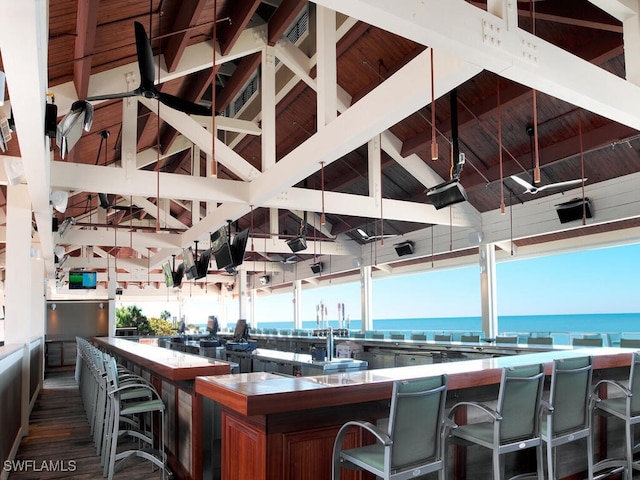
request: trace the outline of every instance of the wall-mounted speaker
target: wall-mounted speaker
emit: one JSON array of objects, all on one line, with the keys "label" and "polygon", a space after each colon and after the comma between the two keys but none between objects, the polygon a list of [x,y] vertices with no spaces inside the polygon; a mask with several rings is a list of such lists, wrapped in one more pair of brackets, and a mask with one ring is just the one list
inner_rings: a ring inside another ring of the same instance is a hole
[{"label": "wall-mounted speaker", "polygon": [[316,274],[321,273],[323,269],[323,265],[322,262],[318,262],[318,263],[311,264],[310,267],[313,273]]},{"label": "wall-mounted speaker", "polygon": [[405,242],[394,244],[394,247],[398,255],[399,256],[403,256],[412,254],[414,251],[414,242],[410,241],[405,241]]},{"label": "wall-mounted speaker", "polygon": [[270,278],[268,275],[264,275],[259,277],[259,281],[262,286],[266,286],[270,284]]},{"label": "wall-mounted speaker", "polygon": [[591,205],[588,197],[583,199],[580,198],[576,198],[564,203],[556,205],[556,211],[561,224],[583,219],[583,212],[586,218],[592,218],[592,214]]},{"label": "wall-mounted speaker", "polygon": [[300,237],[293,238],[286,241],[287,244],[293,253],[297,252],[308,249],[307,248],[306,240],[305,238],[300,236]]},{"label": "wall-mounted speaker", "polygon": [[462,202],[467,200],[467,195],[462,185],[455,179],[454,179],[435,186],[427,191],[427,197],[429,198],[436,209],[440,209],[450,205]]}]

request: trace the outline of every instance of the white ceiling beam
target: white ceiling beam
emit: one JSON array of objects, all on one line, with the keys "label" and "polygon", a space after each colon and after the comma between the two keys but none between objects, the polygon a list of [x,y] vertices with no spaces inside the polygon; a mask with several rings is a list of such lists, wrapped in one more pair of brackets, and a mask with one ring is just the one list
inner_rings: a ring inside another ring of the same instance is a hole
[{"label": "white ceiling beam", "polygon": [[[263,173],[251,183],[251,204],[260,205],[280,192],[320,169],[320,161],[327,165],[362,145],[374,136],[392,126],[429,102],[431,93],[425,82],[415,80],[429,78],[429,50],[425,50],[401,69],[325,127],[279,161],[274,167]],[[435,61],[446,80],[435,86],[438,97],[449,91],[452,86],[458,86],[460,78],[467,78],[465,64],[449,56],[445,57],[436,53]]]},{"label": "white ceiling beam", "polygon": [[507,22],[462,0],[451,0],[444,3],[439,0],[406,0],[400,4],[386,0],[354,0],[347,2],[339,0],[312,0],[317,4],[336,10],[393,33],[431,47],[437,52],[444,52],[494,72],[504,77],[636,129],[640,129],[640,118],[637,114],[637,107],[640,103],[640,88],[519,28],[507,28]]},{"label": "white ceiling beam", "polygon": [[[186,114],[161,105],[159,114],[161,118],[183,134],[208,155],[212,155],[212,134],[200,125],[197,121]],[[239,155],[224,144],[223,142],[216,138],[216,161],[222,164],[243,180],[250,180],[258,175],[259,171]],[[158,115],[158,102],[148,99],[140,99],[142,104]]]},{"label": "white ceiling beam", "polygon": [[161,206],[158,210],[158,206],[145,198],[140,196],[133,196],[132,198],[133,204],[145,210],[145,212],[155,218],[159,215],[158,220],[166,227],[186,230],[188,227],[173,216],[172,213]]},{"label": "white ceiling beam", "polygon": [[157,172],[135,170],[127,173],[123,168],[98,166],[82,164],[74,164],[66,162],[51,162],[51,185],[56,188],[62,188],[70,190],[112,193],[126,196],[135,195],[146,197],[155,197],[159,193],[161,198],[170,198],[200,201],[208,201],[215,197],[220,202],[226,201],[248,203],[248,193],[249,185],[243,182],[207,177],[198,177],[160,172],[160,191],[157,190]]},{"label": "white ceiling beam", "polygon": [[620,21],[623,22],[633,16],[638,14],[638,4],[637,0],[587,0],[591,3],[615,18]]},{"label": "white ceiling beam", "polygon": [[109,229],[104,228],[90,229],[73,229],[69,228],[61,239],[57,233],[56,238],[58,244],[84,245],[92,245],[104,247],[129,247],[142,252],[146,252],[148,248],[177,248],[180,244],[180,235],[163,232],[159,233],[133,232],[129,232],[127,228]]}]

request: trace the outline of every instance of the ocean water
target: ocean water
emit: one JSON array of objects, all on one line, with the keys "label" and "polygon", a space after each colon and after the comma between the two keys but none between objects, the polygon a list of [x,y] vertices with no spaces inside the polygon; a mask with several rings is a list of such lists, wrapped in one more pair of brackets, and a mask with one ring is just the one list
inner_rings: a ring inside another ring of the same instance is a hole
[{"label": "ocean water", "polygon": [[[621,336],[628,338],[640,338],[640,313],[618,313],[614,314],[576,314],[552,315],[498,316],[499,334],[520,334],[523,338],[529,335],[540,336],[553,336],[555,344],[570,344],[572,337],[586,335],[601,335],[604,339],[604,344],[615,344]],[[410,333],[424,333],[428,334],[450,332],[455,336],[465,333],[480,333],[482,330],[481,317],[442,317],[438,318],[417,318],[373,319],[374,331],[388,333],[393,332]],[[291,322],[260,322],[257,328],[282,329],[292,330],[293,326]],[[324,327],[315,321],[303,321],[303,329],[311,330]],[[361,331],[361,320],[351,320],[348,327],[351,331]],[[327,325],[337,329],[340,323],[336,320],[329,320]],[[347,328],[343,322],[342,327]],[[230,323],[229,328],[234,327]]]}]

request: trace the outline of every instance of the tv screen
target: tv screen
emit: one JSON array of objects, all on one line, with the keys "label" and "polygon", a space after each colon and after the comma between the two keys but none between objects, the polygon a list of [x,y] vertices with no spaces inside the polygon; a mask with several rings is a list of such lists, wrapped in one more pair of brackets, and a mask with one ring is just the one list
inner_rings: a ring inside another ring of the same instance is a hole
[{"label": "tv screen", "polygon": [[217,267],[219,269],[226,269],[233,266],[234,256],[233,258],[231,247],[228,242],[228,239],[225,226],[211,234],[211,250],[215,258]]},{"label": "tv screen", "polygon": [[184,264],[180,264],[175,272],[172,273],[173,285],[174,287],[178,287],[181,285],[182,279],[184,275]]},{"label": "tv screen", "polygon": [[245,252],[249,234],[249,229],[246,229],[236,234],[233,240],[233,245],[232,249],[233,257],[233,265],[236,266],[241,265],[243,262]]},{"label": "tv screen", "polygon": [[197,274],[195,278],[197,280],[206,277],[210,261],[211,253],[211,249],[209,249],[204,251],[200,254],[200,258],[196,262]]},{"label": "tv screen", "polygon": [[212,315],[208,317],[207,324],[207,329],[208,333],[212,336],[216,336],[216,335],[219,330],[218,318]]},{"label": "tv screen", "polygon": [[97,283],[97,273],[94,271],[69,271],[69,289],[96,289]]},{"label": "tv screen", "polygon": [[169,262],[168,261],[162,264],[162,269],[166,286],[169,287],[173,287],[174,285],[173,274],[171,266]]},{"label": "tv screen", "polygon": [[248,337],[248,328],[247,323],[245,319],[239,319],[236,324],[234,334],[234,340],[238,340],[242,339],[246,340]]},{"label": "tv screen", "polygon": [[193,252],[190,246],[187,248],[183,249],[183,253],[182,256],[185,274],[188,280],[195,278],[197,275],[197,269],[195,263]]}]

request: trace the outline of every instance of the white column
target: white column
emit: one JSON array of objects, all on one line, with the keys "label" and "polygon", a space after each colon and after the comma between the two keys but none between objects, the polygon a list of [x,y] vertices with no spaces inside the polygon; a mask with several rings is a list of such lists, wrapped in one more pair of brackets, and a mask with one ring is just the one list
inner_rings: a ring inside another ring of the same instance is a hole
[{"label": "white column", "polygon": [[31,314],[30,339],[34,339],[38,337],[43,337],[44,335],[46,316],[46,289],[44,276],[45,268],[44,260],[39,256],[31,258],[31,293],[32,297],[31,304]]},{"label": "white column", "polygon": [[255,314],[256,289],[252,287],[249,291],[249,316],[248,323],[250,323],[253,328],[257,328],[257,320]]},{"label": "white column", "polygon": [[362,330],[363,332],[373,329],[372,309],[372,266],[360,266],[361,288],[361,308]]},{"label": "white column", "polygon": [[261,126],[262,132],[261,136],[262,154],[262,171],[266,171],[276,163],[276,95],[275,72],[275,57],[273,47],[268,46],[263,49],[261,70],[262,74],[261,79],[261,106],[262,110],[261,119]]},{"label": "white column", "polygon": [[108,270],[109,279],[107,287],[108,293],[108,333],[110,337],[115,337],[116,331],[116,290],[117,286],[116,277],[116,270],[113,264],[115,262],[110,262],[109,271]]},{"label": "white column", "polygon": [[294,329],[302,329],[302,280],[295,280],[293,283],[293,302],[294,316],[293,314],[294,322]]},{"label": "white column", "polygon": [[239,319],[245,319],[249,322],[249,318],[247,318],[248,310],[247,306],[248,294],[248,289],[247,272],[244,270],[240,270],[237,275],[237,279],[239,283],[237,287],[238,287]]},{"label": "white column", "polygon": [[336,12],[320,5],[316,5],[317,39],[317,97],[318,119],[318,131],[331,122],[337,117],[337,78],[336,55]]},{"label": "white column", "polygon": [[480,279],[481,293],[482,327],[485,337],[490,338],[494,338],[498,333],[497,294],[495,248],[493,244],[480,244],[479,249]]},{"label": "white column", "polygon": [[381,184],[382,180],[381,163],[381,148],[380,135],[377,135],[368,142],[368,170],[369,192],[369,197],[376,198],[376,206],[379,207],[381,203],[381,197],[382,193]]},{"label": "white column", "polygon": [[8,186],[7,191],[6,266],[5,289],[6,298],[5,323],[5,345],[14,344],[23,346],[21,398],[21,414],[22,434],[27,436],[29,429],[30,353],[29,347],[32,327],[31,317],[32,311],[31,263],[30,259],[31,241],[31,203],[27,185]]}]

